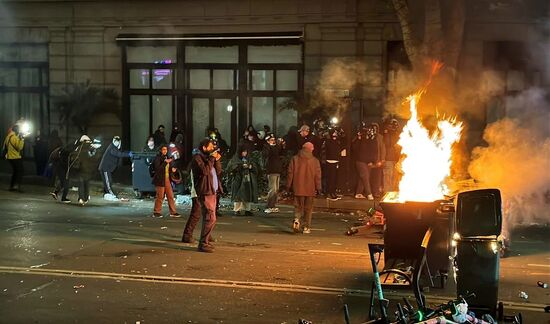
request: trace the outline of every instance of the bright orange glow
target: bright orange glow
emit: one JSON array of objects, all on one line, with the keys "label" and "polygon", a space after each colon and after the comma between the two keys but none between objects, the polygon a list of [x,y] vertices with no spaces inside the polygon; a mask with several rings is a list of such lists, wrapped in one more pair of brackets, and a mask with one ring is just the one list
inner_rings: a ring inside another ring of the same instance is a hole
[{"label": "bright orange glow", "polygon": [[403,175],[399,185],[399,193],[393,198],[399,202],[412,201],[429,202],[444,198],[449,191],[444,182],[450,174],[452,150],[453,145],[459,141],[463,127],[462,122],[457,122],[455,118],[447,119],[443,118],[438,120],[437,128],[431,136],[428,130],[424,127],[419,119],[416,106],[422,92],[407,97],[410,105],[411,116],[400,135],[398,143],[402,148],[401,171]]}]

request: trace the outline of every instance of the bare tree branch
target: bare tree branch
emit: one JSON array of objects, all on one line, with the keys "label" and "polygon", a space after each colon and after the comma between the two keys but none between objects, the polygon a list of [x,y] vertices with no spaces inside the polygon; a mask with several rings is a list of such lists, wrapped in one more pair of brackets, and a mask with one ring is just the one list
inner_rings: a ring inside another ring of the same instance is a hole
[{"label": "bare tree branch", "polygon": [[400,23],[406,52],[413,66],[414,67],[418,62],[421,55],[420,50],[420,43],[418,39],[416,39],[412,29],[412,22],[411,22],[407,0],[392,0],[393,5]]}]

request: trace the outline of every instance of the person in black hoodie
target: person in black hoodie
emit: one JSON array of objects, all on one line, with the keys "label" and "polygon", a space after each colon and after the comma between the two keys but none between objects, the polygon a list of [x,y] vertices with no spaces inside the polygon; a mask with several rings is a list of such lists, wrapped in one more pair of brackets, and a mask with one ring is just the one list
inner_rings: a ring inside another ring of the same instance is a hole
[{"label": "person in black hoodie", "polygon": [[355,198],[373,200],[372,189],[371,190],[370,175],[371,169],[376,166],[378,154],[378,143],[374,128],[370,127],[366,127],[361,129],[357,134],[355,139],[352,141],[351,152],[354,159],[359,179],[357,181]]},{"label": "person in black hoodie", "polygon": [[283,166],[281,158],[284,154],[284,142],[282,139],[276,140],[274,133],[269,133],[265,139],[267,144],[263,147],[263,156],[265,163],[265,167],[268,180],[268,187],[269,189],[267,199],[267,205],[264,213],[277,213],[280,211],[276,206],[280,182],[280,177],[283,170]]},{"label": "person in black hoodie", "polygon": [[93,141],[89,138],[81,138],[82,145],[77,152],[78,152],[79,166],[79,180],[78,197],[79,195],[78,203],[82,206],[89,202],[90,195],[89,182],[93,178],[98,162],[97,149],[102,145],[98,139]]},{"label": "person in black hoodie", "polygon": [[120,150],[121,144],[121,139],[119,136],[115,136],[112,141],[103,154],[98,169],[100,172],[103,183],[104,189],[104,199],[109,200],[118,200],[112,188],[112,174],[118,166],[120,158],[127,157],[132,157],[132,152],[125,152]]},{"label": "person in black hoodie", "polygon": [[165,129],[164,125],[159,125],[156,131],[155,131],[153,135],[155,146],[155,147],[159,147],[168,143],[165,136]]},{"label": "person in black hoodie", "polygon": [[344,146],[339,138],[339,134],[338,129],[334,128],[329,131],[330,137],[324,140],[323,145],[325,167],[326,177],[326,191],[327,199],[334,201],[342,198],[337,196],[336,192],[338,188],[337,184],[338,176],[339,162],[344,153]]}]

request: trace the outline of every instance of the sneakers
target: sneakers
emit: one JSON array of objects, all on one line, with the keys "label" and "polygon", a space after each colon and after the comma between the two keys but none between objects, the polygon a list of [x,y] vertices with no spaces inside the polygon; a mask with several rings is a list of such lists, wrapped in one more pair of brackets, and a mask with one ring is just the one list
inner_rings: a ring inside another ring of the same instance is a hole
[{"label": "sneakers", "polygon": [[53,199],[57,201],[58,199],[58,194],[55,192],[50,192],[50,196],[51,195]]},{"label": "sneakers", "polygon": [[367,199],[371,201],[375,199],[374,198],[372,194],[369,194],[367,197]]},{"label": "sneakers", "polygon": [[335,194],[332,194],[326,197],[328,198],[325,199],[332,201],[336,201],[341,199],[341,197],[339,197]]},{"label": "sneakers", "polygon": [[105,199],[103,200],[112,201],[119,201],[119,200],[114,194],[106,193],[103,198]]},{"label": "sneakers", "polygon": [[357,199],[366,199],[366,197],[362,194],[356,194],[355,197]]},{"label": "sneakers", "polygon": [[250,211],[245,211],[245,216],[253,216],[254,214]]},{"label": "sneakers", "polygon": [[277,213],[279,212],[279,208],[275,208],[277,207],[273,208],[268,208],[263,211],[268,214],[271,213]]},{"label": "sneakers", "polygon": [[294,219],[293,224],[293,230],[295,233],[299,233],[300,231],[300,223],[299,219]]},{"label": "sneakers", "polygon": [[152,217],[155,218],[162,218],[163,217],[162,214],[158,213],[153,213]]},{"label": "sneakers", "polygon": [[65,199],[61,199],[61,202],[67,204],[71,203],[71,200],[70,200],[66,198]]},{"label": "sneakers", "polygon": [[175,218],[180,218],[181,216],[181,214],[180,214],[176,212],[177,213],[172,214],[172,213],[168,216]]},{"label": "sneakers", "polygon": [[311,232],[311,231],[308,227],[304,227],[302,233],[305,234],[310,234]]},{"label": "sneakers", "polygon": [[79,199],[78,202],[81,206],[83,206],[88,202],[83,200],[84,199]]},{"label": "sneakers", "polygon": [[198,250],[199,252],[212,253],[214,252],[214,247],[211,245],[199,245]]}]

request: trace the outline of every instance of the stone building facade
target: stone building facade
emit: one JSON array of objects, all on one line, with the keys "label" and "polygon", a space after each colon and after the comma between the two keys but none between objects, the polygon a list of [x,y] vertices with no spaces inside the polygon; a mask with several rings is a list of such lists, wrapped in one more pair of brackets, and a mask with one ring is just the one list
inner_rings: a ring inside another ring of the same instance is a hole
[{"label": "stone building facade", "polygon": [[[306,0],[302,1],[282,0],[160,0],[156,1],[128,0],[81,1],[75,0],[7,1],[0,3],[0,126],[5,129],[20,116],[26,116],[44,133],[57,128],[65,135],[54,100],[68,84],[90,81],[93,86],[116,89],[121,97],[121,119],[114,114],[100,114],[90,121],[90,132],[107,138],[115,134],[123,135],[125,146],[137,151],[143,146],[146,136],[155,130],[157,125],[178,122],[188,134],[187,144],[195,145],[209,126],[217,127],[230,143],[234,144],[246,126],[269,126],[281,135],[298,122],[300,113],[291,109],[279,109],[286,103],[303,98],[319,86],[325,67],[336,60],[347,64],[360,63],[356,76],[343,75],[356,80],[327,85],[326,90],[348,102],[346,117],[351,125],[361,119],[382,116],[393,72],[391,61],[404,59],[400,25],[389,0]],[[468,70],[458,82],[468,83],[476,79],[474,71],[495,70],[502,83],[494,93],[501,97],[532,85],[549,88],[550,69],[543,53],[548,49],[548,35],[540,32],[548,27],[548,4],[544,1],[528,1],[522,4],[516,1],[468,1],[463,48],[457,73]],[[492,66],[491,62],[505,57],[503,51],[528,42],[542,46],[535,51],[542,56],[514,65]],[[475,108],[486,114],[499,114],[485,102]],[[77,137],[71,128],[66,137]],[[484,127],[483,121],[477,131]]]}]

